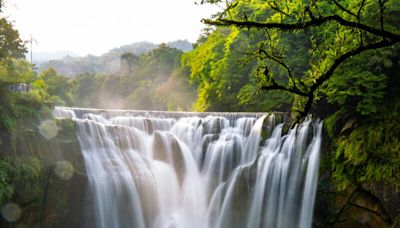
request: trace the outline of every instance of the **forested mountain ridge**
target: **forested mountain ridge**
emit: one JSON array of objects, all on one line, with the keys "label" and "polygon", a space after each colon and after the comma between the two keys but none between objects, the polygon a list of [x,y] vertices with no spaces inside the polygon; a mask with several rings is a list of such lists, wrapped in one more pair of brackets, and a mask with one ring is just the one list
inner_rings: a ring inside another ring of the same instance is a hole
[{"label": "forested mountain ridge", "polygon": [[94,108],[135,109],[156,110],[190,110],[193,102],[196,96],[195,89],[186,79],[180,66],[181,58],[183,52],[175,48],[168,47],[166,44],[162,44],[149,52],[136,55],[130,52],[127,52],[119,56],[120,62],[118,66],[113,73],[85,73],[79,74],[73,77],[66,77],[53,68],[47,69],[37,76],[45,82],[50,93],[59,98],[54,104],[61,105]]},{"label": "forested mountain ridge", "polygon": [[[159,45],[146,41],[141,42],[136,42],[128,45],[124,45],[120,47],[111,49],[111,50],[99,56],[89,55],[82,57],[78,57],[69,55],[59,59],[44,61],[36,61],[37,71],[40,73],[50,67],[54,68],[58,73],[67,76],[73,76],[84,73],[113,73],[119,69],[120,65],[120,56],[125,53],[131,53],[137,55],[143,54],[155,49]],[[175,48],[185,52],[192,50],[192,44],[186,40],[175,40],[177,41],[167,42],[167,46]]]},{"label": "forested mountain ridge", "polygon": [[[33,63],[37,65],[41,63],[46,62],[50,60],[58,60],[68,56],[74,57],[78,57],[78,55],[76,53],[68,51],[57,51],[53,52],[39,51],[34,51],[32,54],[32,59]],[[30,50],[26,55],[27,59],[30,60],[31,54]]]}]

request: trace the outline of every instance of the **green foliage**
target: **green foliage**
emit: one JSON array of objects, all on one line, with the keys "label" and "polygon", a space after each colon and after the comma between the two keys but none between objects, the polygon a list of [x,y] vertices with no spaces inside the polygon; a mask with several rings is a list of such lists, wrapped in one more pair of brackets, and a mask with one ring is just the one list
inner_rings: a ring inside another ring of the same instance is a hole
[{"label": "green foliage", "polygon": [[19,83],[29,83],[35,80],[35,77],[34,79],[35,74],[32,69],[34,67],[30,63],[22,59],[19,59],[9,58],[4,60],[0,60],[0,85],[9,85]]},{"label": "green foliage", "polygon": [[249,83],[242,88],[237,96],[238,97],[239,105],[246,107],[246,111],[258,112],[261,111],[279,111],[286,112],[290,110],[293,97],[289,94],[284,92],[273,92],[269,91],[269,92],[258,93],[257,90],[258,90],[257,86],[252,83]]},{"label": "green foliage", "polygon": [[4,18],[0,18],[0,61],[2,61],[7,58],[21,58],[25,56],[26,50],[22,40],[20,39],[18,31],[14,29],[11,23]]},{"label": "green foliage", "polygon": [[[145,41],[140,42],[136,42],[128,45],[124,45],[120,47],[111,49],[111,50],[99,56],[89,55],[83,57],[79,56],[69,56],[74,54],[72,53],[64,52],[65,58],[38,63],[37,68],[37,72],[42,72],[49,68],[54,68],[58,73],[58,74],[70,77],[86,73],[97,74],[106,74],[108,75],[113,74],[121,68],[126,62],[124,57],[128,57],[127,54],[139,57],[140,55],[148,53],[155,49],[157,49],[159,45]],[[175,48],[181,51],[188,51],[192,50],[192,45],[186,40],[176,40],[165,44],[171,48]]]},{"label": "green foliage", "polygon": [[[26,61],[21,59],[7,59],[7,61],[0,61],[0,66],[2,65],[7,70],[4,75],[0,75],[0,134],[4,137],[2,141],[6,144],[7,138],[9,133],[14,131],[18,121],[22,119],[30,119],[36,116],[37,112],[47,101],[48,94],[47,91],[47,86],[43,80],[36,78],[32,68],[32,65]],[[31,84],[31,90],[28,92],[19,92],[11,90],[11,86],[17,86],[19,82],[27,85]]]},{"label": "green foliage", "polygon": [[[250,31],[255,38],[260,34],[264,36],[242,49],[256,59],[256,76],[258,87],[267,90],[283,90],[296,95],[292,108],[297,117],[305,117],[311,110],[313,104],[321,99],[321,86],[330,79],[340,66],[366,50],[375,50],[385,47],[392,47],[400,42],[400,37],[395,14],[400,12],[400,5],[387,1],[364,0],[352,1],[301,1],[242,1],[227,1],[223,11],[212,19],[204,20],[206,24],[218,26],[215,32],[222,28],[239,29],[240,33]],[[374,112],[373,102],[380,99],[384,95],[376,91],[384,88],[378,87],[373,93],[377,92],[375,97],[371,96],[365,96],[359,99],[357,106],[357,112],[367,115]],[[354,89],[362,93],[363,88],[384,84],[383,80],[378,73],[372,71],[366,80],[357,82]],[[363,69],[355,69],[353,73],[365,75]],[[249,86],[241,93],[249,98]],[[202,3],[217,3],[221,1],[202,1]],[[338,78],[345,78],[347,74],[341,74]],[[356,75],[352,79],[361,78]],[[355,98],[357,92],[353,94]],[[249,99],[241,99],[245,101]]]},{"label": "green foliage", "polygon": [[16,191],[15,186],[17,182],[22,183],[26,186],[32,186],[36,184],[42,174],[44,167],[42,163],[38,158],[33,156],[27,157],[22,158],[13,156],[2,156],[0,159],[0,205],[2,205],[11,198],[14,192]]},{"label": "green foliage", "polygon": [[[187,83],[183,78],[180,68],[180,64],[182,52],[175,48],[171,48],[165,44],[161,44],[158,48],[153,49],[151,52],[142,54],[137,56],[131,53],[124,53],[121,57],[121,67],[118,72],[112,75],[105,75],[85,74],[79,75],[71,81],[64,79],[63,84],[64,88],[69,86],[68,82],[72,84],[72,92],[69,93],[67,87],[64,91],[58,87],[54,86],[54,90],[51,94],[57,95],[69,105],[68,100],[64,98],[69,94],[72,94],[73,105],[81,107],[139,109],[144,109],[163,110],[177,108],[190,107],[192,102],[187,99],[183,99],[176,102],[172,101],[171,93],[180,98],[184,93],[188,99],[194,96],[187,89]],[[171,86],[183,86],[180,88],[171,88]],[[52,87],[51,80],[46,83]],[[54,83],[58,85],[61,83]]]},{"label": "green foliage", "polygon": [[[372,51],[356,57],[343,64],[336,72],[330,81],[326,83],[322,91],[327,97],[327,101],[330,103],[339,105],[340,108],[353,115],[357,114],[362,116],[366,116],[374,114],[379,110],[379,107],[383,105],[384,99],[388,85],[388,76],[384,75],[384,70],[390,68],[392,65],[391,57],[396,53],[386,50],[382,50],[380,51]],[[377,56],[382,56],[381,58],[377,58]]]},{"label": "green foliage", "polygon": [[98,107],[99,101],[99,96],[98,92],[100,91],[102,81],[104,80],[104,77],[93,75],[95,74],[84,74],[76,76],[76,77],[74,81],[74,85],[72,89],[73,99],[76,102],[73,104],[79,107],[90,107],[94,108]]},{"label": "green foliage", "polygon": [[131,93],[125,101],[124,106],[133,109],[142,109],[142,108],[151,110],[152,109],[156,109],[158,108],[152,105],[157,105],[152,101],[153,95],[152,97],[152,92],[155,90],[154,85],[151,80],[140,80],[138,84],[136,89]]},{"label": "green foliage", "polygon": [[[397,174],[400,168],[399,154],[400,146],[398,136],[400,92],[400,62],[399,47],[400,37],[399,22],[400,4],[395,1],[362,0],[316,1],[243,1],[236,0],[227,2],[224,11],[205,23],[218,26],[193,52],[184,57],[184,65],[190,67],[190,78],[198,87],[198,99],[197,104],[200,110],[208,110],[214,107],[222,107],[228,110],[237,110],[229,104],[235,104],[234,98],[238,98],[238,107],[256,107],[261,110],[266,107],[276,108],[290,101],[297,116],[303,117],[309,112],[326,117],[325,126],[330,138],[332,152],[330,157],[334,178],[341,189],[346,188],[350,184],[361,184],[372,181],[378,181],[399,186],[400,182]],[[235,81],[234,73],[242,70],[230,58],[237,60],[241,59],[232,46],[241,34],[247,34],[247,45],[241,46],[241,51],[246,53],[249,58],[250,70],[240,79],[243,83],[239,90],[226,92],[227,85],[226,81]],[[264,96],[269,93],[257,93],[260,89],[275,90],[283,90],[295,95],[279,100],[279,96]],[[222,1],[205,1],[200,3],[222,3]],[[259,101],[257,96],[269,101]],[[224,78],[224,72],[229,72],[228,77]]]},{"label": "green foliage", "polygon": [[138,56],[137,56],[132,53],[129,53],[129,52],[121,55],[120,59],[121,63],[121,68],[127,68],[123,70],[130,70],[133,66],[137,64],[138,58],[139,60]]},{"label": "green foliage", "polygon": [[[36,129],[39,122],[39,116],[49,116],[49,102],[51,97],[48,93],[49,87],[42,78],[38,78],[33,70],[33,65],[23,59],[26,50],[18,33],[6,19],[2,17],[0,20],[0,206],[11,200],[15,200],[19,194],[23,198],[27,196],[39,196],[39,192],[44,191],[40,187],[44,169],[44,165],[39,158],[23,151],[13,151],[13,141],[21,132],[21,128],[25,131],[32,131],[32,129]],[[37,200],[35,199],[23,199],[24,204],[29,200]],[[22,86],[26,87],[23,90],[15,88],[21,88]],[[1,8],[3,1],[0,1]],[[25,89],[30,85],[30,89]]]},{"label": "green foliage", "polygon": [[400,131],[399,127],[400,121],[400,103],[397,103],[393,109],[388,107],[380,111],[375,117],[351,131],[350,135],[343,135],[334,140],[334,149],[335,153],[332,158],[333,172],[333,176],[339,188],[344,189],[350,184],[360,184],[366,182],[376,181],[386,183],[390,185],[400,186],[400,178],[398,174],[400,171],[400,143],[399,139]]},{"label": "green foliage", "polygon": [[[262,33],[253,33],[235,28],[217,28],[191,52],[184,54],[182,58],[182,65],[189,73],[190,82],[197,86],[198,93],[198,97],[193,110],[200,111],[268,111],[288,108],[285,104],[289,103],[291,98],[288,94],[281,93],[275,96],[270,93],[259,93],[259,88],[256,76],[257,61],[254,57],[243,51],[243,50],[256,48],[258,43],[262,41],[264,37]],[[273,98],[280,97],[279,101]]]},{"label": "green foliage", "polygon": [[160,85],[156,90],[155,94],[155,98],[161,103],[167,105],[167,110],[172,111],[178,111],[191,110],[192,106],[194,100],[196,100],[195,88],[189,85],[188,80],[184,74],[181,70],[175,70],[169,79],[165,82]]},{"label": "green foliage", "polygon": [[[15,86],[19,83],[24,83],[29,84],[35,80],[35,74],[32,69],[32,65],[26,61],[20,58],[24,57],[26,50],[18,33],[5,18],[1,18],[0,21],[0,152],[5,153],[4,148],[10,144],[10,134],[14,132],[19,120],[32,114],[31,109],[30,108],[36,104],[31,106],[29,102],[30,95],[25,93],[21,94],[11,91],[11,86]],[[3,172],[1,179],[5,194],[11,190],[3,185],[6,180]]]},{"label": "green foliage", "polygon": [[68,78],[57,74],[57,73],[54,69],[50,68],[49,69],[43,72],[39,75],[39,78],[43,80],[46,84],[47,86],[47,91],[50,95],[49,102],[58,105],[64,105],[71,106],[73,103],[73,97],[71,92],[72,92],[73,85],[72,81]]},{"label": "green foliage", "polygon": [[360,184],[373,181],[378,181],[393,185],[400,186],[400,180],[397,174],[400,170],[400,147],[398,126],[400,122],[400,101],[398,88],[400,84],[399,75],[399,61],[398,47],[376,51],[372,51],[356,57],[341,66],[331,80],[324,87],[323,91],[326,95],[327,101],[338,106],[337,110],[326,119],[325,126],[329,135],[333,139],[332,148],[333,152],[332,163],[333,176],[339,188],[344,189],[350,184]]}]

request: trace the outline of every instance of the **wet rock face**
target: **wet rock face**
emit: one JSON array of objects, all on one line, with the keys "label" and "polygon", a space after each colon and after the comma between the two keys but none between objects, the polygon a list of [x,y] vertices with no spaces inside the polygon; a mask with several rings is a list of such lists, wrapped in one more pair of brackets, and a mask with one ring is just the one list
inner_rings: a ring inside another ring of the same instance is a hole
[{"label": "wet rock face", "polygon": [[229,122],[225,119],[221,117],[220,118],[208,119],[205,120],[202,124],[204,131],[205,134],[219,134],[224,127],[229,126]]},{"label": "wet rock face", "polygon": [[153,145],[154,149],[154,159],[162,161],[172,164],[178,176],[180,183],[182,183],[184,178],[185,170],[184,158],[183,157],[182,150],[179,145],[179,144],[172,134],[165,132],[156,131],[154,134],[154,141]]},{"label": "wet rock face", "polygon": [[394,188],[380,183],[369,183],[357,188],[353,186],[343,191],[337,191],[334,187],[328,175],[321,177],[318,190],[318,194],[316,200],[314,222],[314,227],[335,227],[339,228],[368,227],[374,228],[397,227],[400,225],[399,221],[400,213],[400,193],[396,192]]},{"label": "wet rock face", "polygon": [[[41,170],[37,179],[32,183],[27,183],[21,180],[14,180],[15,189],[11,201],[20,206],[21,216],[17,221],[10,223],[0,216],[0,227],[89,227],[84,225],[87,214],[83,213],[85,206],[85,197],[87,185],[87,178],[85,172],[85,168],[78,141],[76,135],[75,123],[71,120],[63,120],[57,121],[51,120],[55,123],[40,125],[36,128],[21,127],[12,138],[10,150],[7,152],[11,159],[17,159],[34,158],[40,161]],[[39,126],[45,127],[40,130]],[[50,126],[52,129],[45,129]],[[53,134],[46,134],[49,132]]]},{"label": "wet rock face", "polygon": [[392,186],[385,185],[381,183],[368,183],[370,184],[365,184],[363,187],[377,198],[378,201],[382,203],[382,205],[392,220],[392,222],[398,226],[400,226],[400,191],[396,188]]}]

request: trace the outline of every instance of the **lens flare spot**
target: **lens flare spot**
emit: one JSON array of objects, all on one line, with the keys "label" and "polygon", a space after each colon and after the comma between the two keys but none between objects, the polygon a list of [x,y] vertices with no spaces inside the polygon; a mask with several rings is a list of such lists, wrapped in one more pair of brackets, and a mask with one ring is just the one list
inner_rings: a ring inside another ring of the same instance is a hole
[{"label": "lens flare spot", "polygon": [[74,167],[70,162],[66,161],[58,161],[54,169],[54,173],[61,179],[65,180],[69,180],[73,176],[74,172]]},{"label": "lens flare spot", "polygon": [[21,210],[19,206],[17,204],[13,203],[9,203],[4,206],[2,211],[2,215],[5,220],[9,222],[14,222],[18,220],[20,218],[21,214]]},{"label": "lens flare spot", "polygon": [[39,126],[39,131],[42,136],[47,139],[50,139],[56,136],[58,132],[59,129],[55,121],[53,120],[46,120],[42,122],[41,123]]}]

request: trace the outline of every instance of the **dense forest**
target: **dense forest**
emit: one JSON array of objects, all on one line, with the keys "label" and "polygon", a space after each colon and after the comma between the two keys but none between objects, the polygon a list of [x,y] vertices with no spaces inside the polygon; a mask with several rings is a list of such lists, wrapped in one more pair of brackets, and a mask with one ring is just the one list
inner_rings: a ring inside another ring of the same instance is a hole
[{"label": "dense forest", "polygon": [[[90,70],[69,77],[51,67],[37,74],[35,67],[24,59],[26,48],[12,24],[3,16],[0,20],[0,150],[0,205],[16,196],[15,187],[22,182],[33,187],[47,167],[35,156],[25,155],[16,159],[14,140],[21,131],[37,128],[41,121],[51,117],[51,110],[55,105],[100,108],[161,110],[245,112],[263,112],[276,111],[291,112],[294,123],[311,114],[316,118],[324,119],[325,137],[323,161],[321,175],[333,183],[331,188],[352,195],[366,192],[383,205],[390,215],[385,221],[393,226],[400,225],[399,212],[392,213],[372,185],[391,190],[391,194],[398,195],[400,184],[400,89],[400,2],[392,0],[359,0],[269,1],[255,0],[251,1],[228,1],[223,6],[223,11],[204,22],[207,26],[191,50],[183,51],[165,44],[140,52],[119,52],[118,66],[112,72],[105,70],[101,73]],[[23,82],[30,88],[26,92],[14,89]],[[220,0],[203,0],[201,4],[221,4]]]},{"label": "dense forest", "polygon": [[[89,55],[82,57],[78,57],[74,55],[58,53],[57,52],[52,55],[56,58],[51,57],[51,53],[46,55],[46,53],[34,53],[33,62],[37,68],[36,71],[40,73],[49,68],[53,68],[60,74],[64,76],[73,76],[84,73],[104,73],[111,74],[116,72],[120,67],[121,54],[130,53],[137,55],[149,52],[158,47],[158,45],[150,42],[137,42],[112,49],[105,53],[99,56]],[[166,43],[167,46],[178,49],[182,51],[188,51],[192,50],[192,44],[186,40],[177,40],[175,41]]]}]

